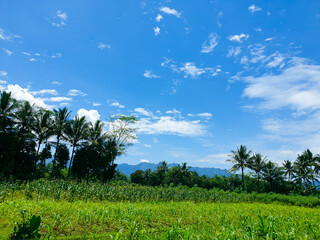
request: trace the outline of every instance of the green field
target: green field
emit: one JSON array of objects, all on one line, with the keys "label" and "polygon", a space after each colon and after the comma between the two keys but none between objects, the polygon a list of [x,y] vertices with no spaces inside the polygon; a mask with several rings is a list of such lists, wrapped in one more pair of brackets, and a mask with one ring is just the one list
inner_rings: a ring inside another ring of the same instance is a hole
[{"label": "green field", "polygon": [[[203,190],[198,189],[161,188],[149,188],[138,186],[122,186],[93,184],[89,186],[83,184],[56,182],[34,182],[29,185],[2,184],[0,190],[1,195],[0,212],[0,239],[8,239],[14,227],[15,222],[19,220],[21,215],[19,211],[23,209],[30,213],[40,216],[42,220],[40,232],[44,234],[51,230],[50,239],[320,239],[320,209],[316,207],[308,207],[294,206],[290,203],[285,203],[278,200],[271,203],[254,202],[250,200],[250,194],[241,194],[216,192],[220,199],[211,200],[206,197],[203,202],[199,197],[197,202],[196,197],[198,191],[200,196],[204,195]],[[301,197],[296,199],[313,199],[319,199],[310,197]],[[183,199],[174,198],[178,196],[180,192]],[[60,196],[53,194],[60,190]],[[37,191],[36,186],[44,186]],[[65,184],[65,189],[58,184]],[[208,195],[215,192],[206,191]],[[167,199],[164,193],[167,189]],[[114,199],[105,196],[114,196]],[[101,197],[98,193],[106,195]],[[152,199],[152,194],[157,195]],[[159,196],[164,196],[162,200]]]}]

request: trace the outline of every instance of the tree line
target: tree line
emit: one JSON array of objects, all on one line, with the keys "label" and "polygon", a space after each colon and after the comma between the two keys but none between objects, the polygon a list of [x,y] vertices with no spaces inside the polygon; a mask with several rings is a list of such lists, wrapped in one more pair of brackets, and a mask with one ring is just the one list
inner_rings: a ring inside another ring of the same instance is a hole
[{"label": "tree line", "polygon": [[227,173],[235,173],[240,170],[241,174],[232,174],[228,176],[217,176],[210,178],[205,175],[199,176],[197,172],[191,171],[189,166],[185,162],[170,169],[165,161],[160,163],[154,171],[148,169],[145,171],[138,170],[130,175],[131,182],[140,184],[153,186],[166,185],[186,185],[190,187],[196,186],[208,189],[217,188],[227,191],[238,191],[259,192],[294,193],[306,195],[317,193],[317,189],[320,176],[320,156],[317,154],[315,155],[308,149],[298,156],[295,161],[285,160],[281,166],[269,160],[260,153],[254,153],[245,146],[241,145],[237,150],[232,150],[227,161],[234,164]]},{"label": "tree line", "polygon": [[[18,101],[12,97],[10,93],[4,91],[0,93],[0,178],[7,179],[11,178],[25,180],[40,178],[45,176],[54,178],[73,177],[80,179],[95,179],[103,181],[107,181],[111,179],[116,171],[115,159],[122,154],[129,145],[131,140],[136,138],[134,134],[135,129],[130,126],[138,120],[134,117],[121,115],[110,117],[110,127],[109,131],[105,131],[105,124],[99,120],[95,122],[88,122],[85,117],[76,116],[71,120],[71,112],[66,108],[62,108],[50,110],[38,107],[27,101]],[[52,163],[48,165],[47,159],[52,159]]]}]

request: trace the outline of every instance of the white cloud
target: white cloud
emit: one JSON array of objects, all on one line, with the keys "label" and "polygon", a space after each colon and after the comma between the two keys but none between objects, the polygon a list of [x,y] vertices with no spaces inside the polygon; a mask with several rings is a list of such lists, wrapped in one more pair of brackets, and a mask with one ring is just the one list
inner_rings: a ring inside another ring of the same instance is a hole
[{"label": "white cloud", "polygon": [[18,100],[24,101],[28,101],[32,104],[34,104],[40,107],[47,108],[51,108],[52,106],[47,105],[42,99],[38,98],[36,98],[30,93],[28,88],[23,88],[16,84],[14,85],[8,85],[6,89],[7,92],[11,92],[12,97]]},{"label": "white cloud", "polygon": [[206,113],[201,113],[197,114],[197,116],[202,117],[204,117],[209,119],[213,116],[212,115],[211,113],[204,112]]},{"label": "white cloud", "polygon": [[234,57],[238,56],[241,52],[241,47],[235,47],[237,48],[231,47],[228,52],[227,57],[229,57],[234,56]]},{"label": "white cloud", "polygon": [[66,21],[68,17],[66,12],[61,12],[63,11],[58,10],[56,14],[56,19],[59,21],[52,22],[52,26],[54,26],[60,28],[61,28],[61,27],[66,25]]},{"label": "white cloud", "polygon": [[9,74],[5,71],[0,71],[0,76],[7,76]]},{"label": "white cloud", "polygon": [[218,45],[218,41],[219,37],[216,33],[212,33],[209,35],[209,39],[202,44],[202,48],[201,53],[208,53],[212,52],[217,45]]},{"label": "white cloud", "polygon": [[56,53],[50,57],[54,58],[61,58],[62,56],[62,54],[58,52],[59,53]]},{"label": "white cloud", "polygon": [[7,41],[13,42],[12,41],[13,38],[17,38],[21,36],[11,34],[4,31],[4,29],[0,28],[0,39]]},{"label": "white cloud", "polygon": [[154,29],[154,33],[156,37],[157,36],[160,34],[160,28],[158,26],[152,29]]},{"label": "white cloud", "polygon": [[38,91],[34,91],[30,92],[31,94],[36,95],[43,95],[47,94],[52,95],[58,95],[58,92],[54,89],[45,89]]},{"label": "white cloud", "polygon": [[250,11],[252,12],[250,13],[256,13],[254,12],[262,11],[262,8],[257,6],[253,4],[249,6],[248,9]]},{"label": "white cloud", "polygon": [[153,143],[157,144],[159,141],[157,138],[154,138],[152,139]]},{"label": "white cloud", "polygon": [[188,63],[185,63],[183,67],[180,68],[180,71],[183,71],[185,73],[185,77],[191,76],[192,78],[196,78],[200,76],[201,75],[206,72],[203,68],[197,68],[194,63],[190,62],[186,62]]},{"label": "white cloud", "polygon": [[72,99],[73,98],[66,97],[53,97],[49,98],[46,98],[43,100],[47,101],[52,102],[56,102],[71,101]]},{"label": "white cloud", "polygon": [[21,53],[27,56],[31,56],[31,53],[25,52],[23,52]]},{"label": "white cloud", "polygon": [[273,60],[269,62],[266,66],[270,68],[277,67],[280,65],[283,66],[282,62],[283,63],[285,59],[285,58],[282,54],[276,53],[271,56],[273,59]]},{"label": "white cloud", "polygon": [[206,131],[205,127],[201,124],[199,120],[195,121],[180,120],[176,120],[175,118],[168,116],[162,116],[156,120],[152,120],[149,118],[143,118],[138,121],[134,126],[138,128],[138,132],[148,134],[165,134],[169,135],[190,136],[196,136],[205,135]]},{"label": "white cloud", "polygon": [[125,108],[125,106],[120,104],[119,102],[114,102],[110,104],[112,105],[111,106],[117,107],[120,108]]},{"label": "white cloud", "polygon": [[93,106],[101,106],[103,104],[99,103],[92,103]]},{"label": "white cloud", "polygon": [[243,39],[244,40],[247,40],[249,38],[249,34],[246,34],[242,33],[238,35],[232,35],[227,38],[231,41],[235,41],[241,43]]},{"label": "white cloud", "polygon": [[271,41],[275,39],[271,37],[270,38],[266,38],[265,41]]},{"label": "white cloud", "polygon": [[69,90],[69,91],[67,95],[72,96],[86,96],[87,94],[82,92],[81,90],[73,89]]},{"label": "white cloud", "polygon": [[34,58],[31,58],[28,60],[32,62],[35,61],[37,60]]},{"label": "white cloud", "polygon": [[155,19],[158,23],[159,22],[163,19],[163,16],[160,14],[159,13]]},{"label": "white cloud", "polygon": [[304,59],[298,58],[294,58],[291,62],[292,65],[278,74],[266,74],[260,77],[248,76],[243,79],[249,84],[245,89],[243,95],[250,98],[256,98],[261,99],[260,107],[266,109],[280,109],[286,107],[290,108],[295,111],[302,110],[311,110],[320,109],[320,65],[314,65]]},{"label": "white cloud", "polygon": [[13,52],[7,49],[3,48],[2,48],[5,52],[7,55],[7,56],[11,56],[13,53]]},{"label": "white cloud", "polygon": [[1,80],[0,79],[0,84],[7,84],[7,81]]},{"label": "white cloud", "polygon": [[153,147],[149,144],[144,144],[144,147],[148,148],[152,148]]},{"label": "white cloud", "polygon": [[174,9],[171,9],[167,7],[161,7],[159,10],[167,14],[176,16],[176,17],[180,18],[181,14],[181,13]]},{"label": "white cloud", "polygon": [[149,78],[158,78],[161,77],[157,75],[152,73],[153,72],[149,70],[145,70],[144,75],[143,73],[144,77]]},{"label": "white cloud", "polygon": [[134,111],[135,112],[141,115],[147,116],[151,116],[154,114],[152,112],[148,111],[143,108],[135,108]]},{"label": "white cloud", "polygon": [[145,159],[140,159],[140,163],[150,163],[150,161]]},{"label": "white cloud", "polygon": [[179,115],[182,113],[176,109],[174,109],[172,110],[166,111],[167,114],[175,114]]},{"label": "white cloud", "polygon": [[111,47],[111,45],[109,44],[104,43],[100,42],[98,44],[98,48],[102,50],[106,48],[110,49]]},{"label": "white cloud", "polygon": [[89,111],[85,109],[81,108],[83,109],[79,109],[77,113],[79,117],[81,117],[85,116],[87,120],[93,123],[94,123],[98,120],[100,119],[100,115],[97,110],[89,110]]},{"label": "white cloud", "polygon": [[63,83],[56,81],[50,82],[54,85],[61,85]]},{"label": "white cloud", "polygon": [[258,32],[261,32],[262,30],[260,27],[258,28],[253,29]]}]

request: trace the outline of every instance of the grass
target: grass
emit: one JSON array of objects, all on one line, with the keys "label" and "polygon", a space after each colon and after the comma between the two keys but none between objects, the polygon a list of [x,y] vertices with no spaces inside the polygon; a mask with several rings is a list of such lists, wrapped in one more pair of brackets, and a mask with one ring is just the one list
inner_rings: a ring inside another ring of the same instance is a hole
[{"label": "grass", "polygon": [[[40,216],[42,220],[40,232],[51,239],[320,239],[320,209],[314,206],[310,207],[293,206],[289,203],[278,201],[268,204],[248,201],[250,194],[223,193],[216,190],[217,195],[213,200],[205,195],[213,192],[196,189],[162,188],[149,188],[137,186],[119,186],[92,184],[88,186],[76,183],[56,182],[42,182],[37,181],[26,185],[20,185],[5,183],[0,186],[0,239],[7,239],[20,217],[19,209],[23,209],[32,214]],[[268,196],[280,198],[275,193]],[[58,184],[65,184],[65,188]],[[246,199],[241,195],[247,195]]]}]

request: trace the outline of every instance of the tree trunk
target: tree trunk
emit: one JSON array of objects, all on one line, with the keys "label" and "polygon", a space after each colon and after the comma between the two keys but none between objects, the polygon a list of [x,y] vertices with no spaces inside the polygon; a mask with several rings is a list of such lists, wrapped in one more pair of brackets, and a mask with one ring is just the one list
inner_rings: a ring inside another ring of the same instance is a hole
[{"label": "tree trunk", "polygon": [[69,177],[70,172],[73,159],[74,152],[75,146],[76,145],[73,145],[71,159],[70,159],[68,171],[67,178]]},{"label": "tree trunk", "polygon": [[260,186],[259,188],[260,182],[260,174],[258,172],[258,194],[260,191]]},{"label": "tree trunk", "polygon": [[242,183],[244,189],[245,187],[245,182],[244,175],[244,171],[243,167],[241,167],[242,173]]},{"label": "tree trunk", "polygon": [[60,136],[57,136],[57,140],[56,149],[54,156],[53,163],[53,170],[52,168],[53,173],[54,173],[56,162],[56,158],[59,145],[60,140]]}]

